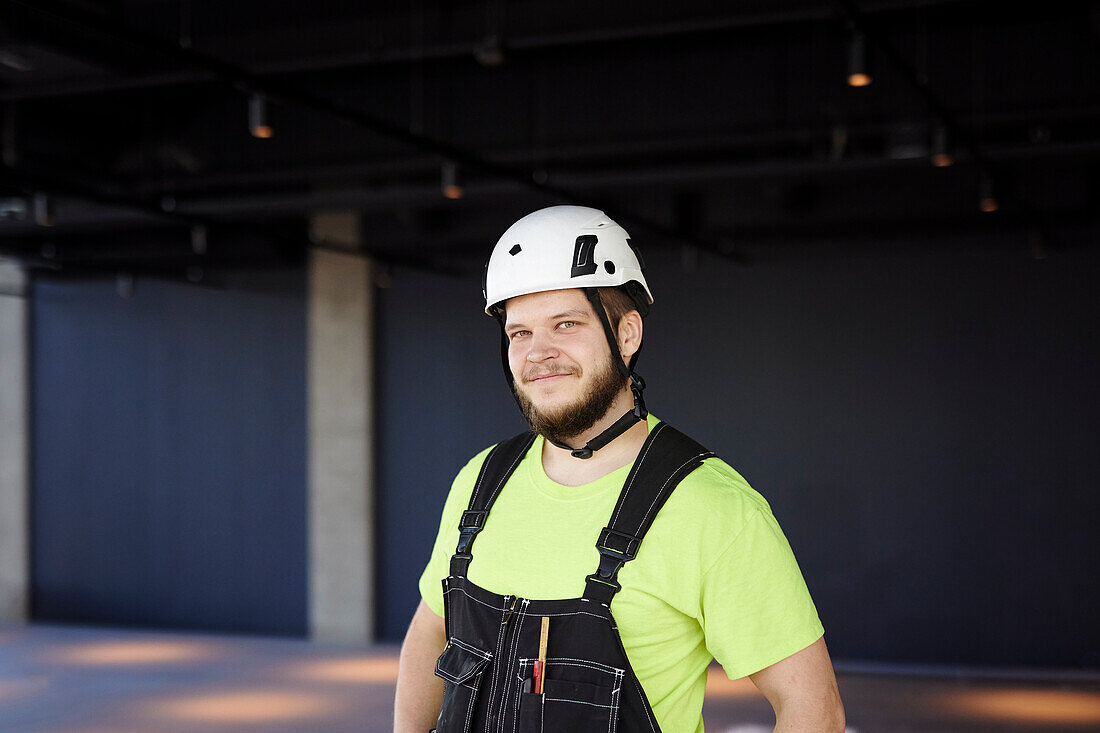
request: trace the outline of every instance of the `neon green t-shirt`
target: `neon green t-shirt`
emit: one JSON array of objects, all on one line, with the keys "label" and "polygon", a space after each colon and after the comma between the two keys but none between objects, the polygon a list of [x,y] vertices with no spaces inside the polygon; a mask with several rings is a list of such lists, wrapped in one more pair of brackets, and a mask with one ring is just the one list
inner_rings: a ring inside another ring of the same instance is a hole
[{"label": "neon green t-shirt", "polygon": [[[617,577],[622,587],[611,605],[627,655],[664,732],[703,731],[701,712],[708,664],[715,657],[732,680],[752,674],[812,644],[825,633],[793,554],[765,499],[725,462],[711,457],[682,481],[659,512],[633,561],[626,563]],[[468,580],[492,592],[534,599],[578,598],[600,559],[594,543],[609,519],[631,466],[626,466],[583,486],[563,486],[546,477],[541,459],[544,438],[538,437],[493,505],[487,523],[474,542]],[[432,610],[443,616],[441,580],[449,574],[449,561],[458,539],[457,523],[467,505],[487,448],[459,471],[447,498],[432,555],[419,583],[420,594]],[[658,422],[650,415],[650,430]]]}]

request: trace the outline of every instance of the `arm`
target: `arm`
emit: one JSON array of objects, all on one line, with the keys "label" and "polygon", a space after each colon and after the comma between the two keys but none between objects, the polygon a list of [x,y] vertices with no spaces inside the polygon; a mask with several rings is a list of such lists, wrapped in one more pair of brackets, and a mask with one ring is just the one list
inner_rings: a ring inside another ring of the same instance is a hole
[{"label": "arm", "polygon": [[770,702],[776,714],[775,733],[814,731],[842,733],[845,729],[845,716],[830,658],[823,637],[806,648],[750,676],[751,680]]},{"label": "arm", "polygon": [[434,675],[435,661],[446,646],[446,636],[444,620],[434,612],[421,600],[408,629],[401,650],[395,698],[394,733],[427,733],[436,723],[443,697],[443,680]]}]

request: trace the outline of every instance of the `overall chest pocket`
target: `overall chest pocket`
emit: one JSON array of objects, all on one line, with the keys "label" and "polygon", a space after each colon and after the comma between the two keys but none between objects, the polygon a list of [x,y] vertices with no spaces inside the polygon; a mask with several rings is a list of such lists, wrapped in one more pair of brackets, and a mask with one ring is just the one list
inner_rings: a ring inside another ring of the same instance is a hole
[{"label": "overall chest pocket", "polygon": [[620,695],[625,670],[585,660],[565,658],[548,658],[542,695],[533,691],[531,679],[534,659],[520,659],[517,707],[517,733],[595,733],[614,733],[617,727]]},{"label": "overall chest pocket", "polygon": [[439,733],[465,733],[469,730],[480,685],[492,656],[490,652],[484,651],[452,637],[448,642],[443,652],[436,661],[435,674],[444,680],[444,694],[440,713],[435,730]]}]

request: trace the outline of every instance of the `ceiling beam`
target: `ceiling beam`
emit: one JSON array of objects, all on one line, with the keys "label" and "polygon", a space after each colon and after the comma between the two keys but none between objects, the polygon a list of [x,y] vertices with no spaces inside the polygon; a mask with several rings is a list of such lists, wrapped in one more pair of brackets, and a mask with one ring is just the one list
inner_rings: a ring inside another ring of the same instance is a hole
[{"label": "ceiling beam", "polygon": [[[522,34],[507,34],[503,41],[509,51],[533,51],[556,48],[639,41],[646,42],[669,38],[819,22],[836,22],[837,12],[827,4],[803,7],[752,11],[710,18],[685,20],[671,19],[663,22],[636,24]],[[435,44],[410,44],[405,46],[338,53],[286,60],[263,61],[247,64],[248,71],[257,77],[312,73],[371,67],[387,64],[450,60],[473,57],[485,40],[480,35],[463,39]],[[96,94],[177,85],[220,81],[221,77],[216,70],[190,68],[185,70],[130,74],[90,79],[18,86],[0,92],[0,101],[11,101]],[[864,4],[864,14],[891,14],[942,6],[965,5],[965,0],[881,0]],[[10,0],[2,4],[14,6],[33,4]],[[42,41],[57,45],[57,40],[43,36]],[[215,37],[209,44],[217,44],[220,40]]]},{"label": "ceiling beam", "polygon": [[[621,222],[716,253],[740,264],[747,264],[748,258],[719,243],[683,233],[663,223],[633,211],[617,208],[578,192],[541,182],[532,170],[506,166],[489,160],[473,152],[418,133],[368,114],[352,106],[323,98],[285,82],[268,79],[220,59],[152,37],[148,34],[90,19],[61,18],[65,22],[85,27],[88,31],[160,56],[182,67],[203,71],[249,95],[258,95],[279,103],[323,113],[416,150],[433,154],[469,170],[514,183],[546,196],[550,201],[563,201],[604,210]],[[24,0],[8,1],[32,12],[38,11],[37,3]],[[49,17],[56,18],[57,13],[48,13]]]}]

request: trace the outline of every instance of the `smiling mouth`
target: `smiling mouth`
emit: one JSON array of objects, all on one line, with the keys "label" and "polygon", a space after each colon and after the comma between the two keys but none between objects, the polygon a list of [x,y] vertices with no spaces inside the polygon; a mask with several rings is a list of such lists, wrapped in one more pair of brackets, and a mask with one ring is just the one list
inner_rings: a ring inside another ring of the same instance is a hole
[{"label": "smiling mouth", "polygon": [[528,381],[532,383],[539,382],[543,382],[563,377],[569,376],[568,374],[562,373],[554,373],[556,374],[551,374],[534,377],[528,380]]},{"label": "smiling mouth", "polygon": [[551,382],[559,378],[571,376],[573,375],[569,372],[556,372],[547,374],[533,376],[525,379],[525,382],[530,384]]}]

